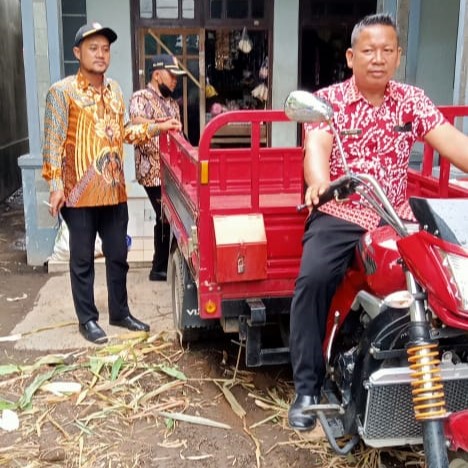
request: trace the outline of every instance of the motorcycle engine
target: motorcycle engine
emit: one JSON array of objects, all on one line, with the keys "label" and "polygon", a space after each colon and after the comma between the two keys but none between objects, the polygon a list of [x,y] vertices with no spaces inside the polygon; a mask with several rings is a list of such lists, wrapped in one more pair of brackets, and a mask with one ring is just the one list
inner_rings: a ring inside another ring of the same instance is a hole
[{"label": "motorcycle engine", "polygon": [[351,399],[351,392],[353,375],[357,353],[357,346],[354,347],[345,352],[341,353],[338,357],[334,369],[334,377],[335,383],[341,394],[342,398],[342,403],[346,406],[348,405]]}]

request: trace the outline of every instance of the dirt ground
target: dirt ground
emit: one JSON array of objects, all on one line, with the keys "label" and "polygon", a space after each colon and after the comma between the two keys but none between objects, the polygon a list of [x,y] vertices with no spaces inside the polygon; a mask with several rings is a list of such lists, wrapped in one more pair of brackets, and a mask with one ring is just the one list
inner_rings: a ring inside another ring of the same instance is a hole
[{"label": "dirt ground", "polygon": [[[219,339],[182,348],[174,333],[151,334],[125,334],[104,348],[70,349],[59,355],[16,350],[11,342],[0,342],[0,410],[9,409],[19,417],[19,428],[11,431],[0,430],[0,466],[17,467],[202,467],[267,467],[274,468],[297,467],[374,467],[423,466],[420,454],[410,451],[393,453],[391,457],[376,450],[359,449],[346,458],[338,457],[329,450],[320,428],[306,434],[296,433],[287,427],[287,409],[293,390],[289,365],[246,370],[238,345],[230,339]],[[0,204],[0,336],[6,336],[33,306],[36,296],[49,277],[44,268],[26,266],[24,222],[21,194],[17,194]],[[72,383],[77,388],[62,390],[51,387],[51,383],[59,385],[63,382]],[[20,302],[6,299],[25,295]]]}]

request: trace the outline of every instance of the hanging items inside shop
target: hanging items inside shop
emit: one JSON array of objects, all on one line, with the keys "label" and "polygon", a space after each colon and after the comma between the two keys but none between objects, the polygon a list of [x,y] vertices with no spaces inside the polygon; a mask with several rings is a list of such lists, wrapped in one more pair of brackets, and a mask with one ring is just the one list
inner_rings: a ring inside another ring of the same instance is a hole
[{"label": "hanging items inside shop", "polygon": [[259,71],[259,78],[262,82],[256,86],[251,92],[252,96],[262,102],[266,103],[268,99],[268,87],[266,83],[268,78],[268,56],[266,56],[263,61]]},{"label": "hanging items inside shop", "polygon": [[212,98],[218,95],[218,94],[214,86],[210,84],[209,78],[207,77],[206,79],[205,94],[208,99]]},{"label": "hanging items inside shop", "polygon": [[[205,92],[207,113],[206,122],[217,114],[231,110],[265,108],[268,98],[268,33],[264,30],[249,30],[245,27],[241,29],[229,30],[223,29],[207,31],[205,44],[206,80]],[[252,91],[259,86],[256,92]]]},{"label": "hanging items inside shop", "polygon": [[221,31],[216,31],[215,58],[215,66],[216,70],[231,70],[233,67],[232,61],[237,57],[233,57],[232,52],[231,40],[229,31],[219,30]]},{"label": "hanging items inside shop", "polygon": [[268,56],[266,56],[262,63],[262,64],[259,71],[259,78],[262,80],[267,80],[269,71],[268,70],[269,65],[268,62]]},{"label": "hanging items inside shop", "polygon": [[251,52],[253,46],[247,31],[246,27],[244,27],[242,31],[241,37],[238,44],[238,48],[244,53],[247,54]]}]

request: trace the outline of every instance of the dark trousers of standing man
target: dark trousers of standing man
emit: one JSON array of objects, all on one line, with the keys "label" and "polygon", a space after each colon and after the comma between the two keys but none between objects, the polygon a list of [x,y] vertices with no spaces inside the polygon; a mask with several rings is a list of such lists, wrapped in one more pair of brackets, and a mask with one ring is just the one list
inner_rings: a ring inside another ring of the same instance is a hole
[{"label": "dark trousers of standing man", "polygon": [[105,260],[108,297],[109,319],[118,321],[129,315],[127,292],[127,274],[128,270],[127,255],[128,251],[126,239],[128,220],[128,210],[126,202],[117,205],[97,207],[73,208],[63,207],[61,213],[68,227],[69,233],[70,265],[71,288],[76,313],[80,324],[84,324],[90,320],[98,321],[99,313],[95,305],[94,294],[94,283],[95,275],[94,262],[95,240],[98,232],[102,241],[102,248]]},{"label": "dark trousers of standing man", "polygon": [[322,348],[326,327],[327,316],[333,296],[346,271],[354,255],[355,247],[365,230],[357,225],[317,211],[308,219],[303,240],[303,249],[300,270],[296,283],[291,307],[290,324],[290,353],[296,393],[300,395],[319,396],[324,376],[324,362]]},{"label": "dark trousers of standing man", "polygon": [[150,187],[146,186],[144,188],[156,214],[156,220],[154,228],[154,252],[152,266],[152,271],[156,273],[166,273],[167,271],[169,248],[169,240],[170,228],[168,223],[163,222],[162,216],[161,193],[161,186]]}]

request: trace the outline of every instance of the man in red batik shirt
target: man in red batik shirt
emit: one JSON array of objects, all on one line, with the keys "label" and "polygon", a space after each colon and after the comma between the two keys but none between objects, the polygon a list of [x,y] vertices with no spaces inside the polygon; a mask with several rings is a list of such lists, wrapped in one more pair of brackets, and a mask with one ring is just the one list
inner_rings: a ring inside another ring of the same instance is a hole
[{"label": "man in red batik shirt", "polygon": [[[354,75],[348,80],[317,92],[318,96],[325,98],[332,104],[334,111],[334,123],[340,134],[350,171],[372,174],[382,186],[399,214],[411,218],[411,213],[406,202],[407,172],[412,145],[418,139],[423,139],[462,170],[468,171],[468,137],[450,125],[421,89],[390,80],[399,65],[401,53],[396,25],[389,15],[377,14],[366,17],[354,27],[351,38],[351,46],[346,53],[347,63]],[[322,354],[322,346],[328,312],[334,292],[341,281],[352,258],[357,242],[366,231],[374,229],[381,221],[372,210],[360,204],[353,196],[351,201],[339,204],[333,200],[312,213],[306,223],[301,264],[292,301],[290,320],[290,349],[296,395],[289,410],[288,420],[291,427],[298,430],[309,430],[315,426],[317,416],[301,412],[303,408],[318,403],[325,370]],[[304,175],[307,186],[305,201],[309,208],[318,203],[319,196],[328,188],[330,182],[344,174],[337,144],[327,124],[305,124],[305,139]]]}]

